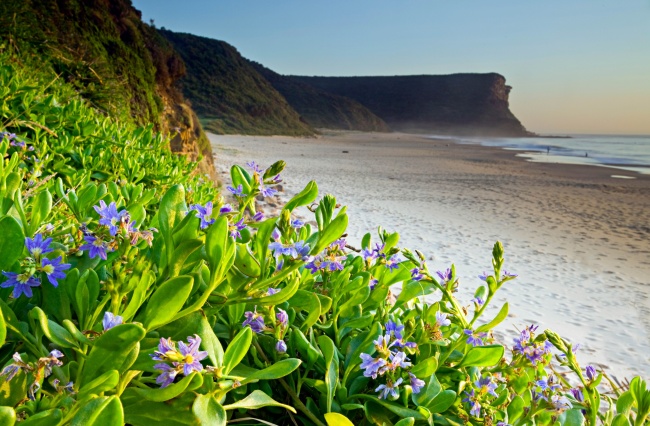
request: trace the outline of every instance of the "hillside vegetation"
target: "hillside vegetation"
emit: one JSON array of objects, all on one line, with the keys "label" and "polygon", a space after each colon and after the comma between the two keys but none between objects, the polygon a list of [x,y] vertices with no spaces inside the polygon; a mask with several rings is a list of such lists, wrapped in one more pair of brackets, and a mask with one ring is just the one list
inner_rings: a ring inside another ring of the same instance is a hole
[{"label": "hillside vegetation", "polygon": [[176,33],[166,30],[160,30],[160,34],[170,41],[181,56],[187,68],[187,73],[179,83],[183,92],[201,118],[206,128],[214,133],[269,135],[291,135],[298,136],[313,135],[314,131],[291,107],[283,97],[239,53],[234,47],[222,41],[181,33]]},{"label": "hillside vegetation", "polygon": [[391,130],[383,120],[375,115],[367,108],[355,100],[342,96],[332,94],[286,76],[281,75],[255,62],[251,62],[257,71],[270,82],[272,86],[282,94],[290,105],[313,127],[346,130],[387,132]]},{"label": "hillside vegetation", "polygon": [[153,124],[154,130],[172,135],[171,147],[175,151],[186,153],[194,160],[203,155],[202,171],[213,174],[211,148],[196,117],[173,83],[185,73],[184,64],[171,45],[150,26],[143,23],[140,14],[128,0],[100,0],[89,2],[78,0],[51,1],[47,0],[0,1],[0,44],[13,50],[22,63],[36,71],[50,72],[51,78],[61,78],[92,104],[94,108],[121,121],[138,125]]}]

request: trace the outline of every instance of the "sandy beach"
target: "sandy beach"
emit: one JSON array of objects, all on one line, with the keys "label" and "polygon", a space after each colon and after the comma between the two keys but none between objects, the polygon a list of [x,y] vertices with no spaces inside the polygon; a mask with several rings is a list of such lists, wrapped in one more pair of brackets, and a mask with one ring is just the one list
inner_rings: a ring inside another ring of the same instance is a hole
[{"label": "sandy beach", "polygon": [[[447,140],[437,141],[414,135],[324,131],[318,138],[234,136],[210,135],[219,177],[229,185],[229,166],[255,160],[264,167],[279,159],[286,161],[281,199],[285,201],[312,179],[318,183],[320,194],[331,193],[348,209],[350,219],[348,242],[357,246],[365,232],[376,234],[377,225],[401,234],[400,246],[423,251],[431,270],[447,269],[454,262],[460,278],[459,299],[469,308],[474,290],[482,283],[477,276],[491,267],[491,248],[496,240],[503,241],[506,253],[506,269],[520,276],[503,288],[484,318],[489,320],[505,300],[510,301],[510,316],[497,330],[496,337],[509,344],[520,329],[532,323],[551,329],[581,346],[578,358],[583,366],[590,364],[605,366],[610,375],[621,379],[638,374],[650,379],[650,176],[602,167],[534,163],[515,156],[515,152],[496,148],[456,144]],[[311,220],[310,212],[303,208],[299,213]]]}]

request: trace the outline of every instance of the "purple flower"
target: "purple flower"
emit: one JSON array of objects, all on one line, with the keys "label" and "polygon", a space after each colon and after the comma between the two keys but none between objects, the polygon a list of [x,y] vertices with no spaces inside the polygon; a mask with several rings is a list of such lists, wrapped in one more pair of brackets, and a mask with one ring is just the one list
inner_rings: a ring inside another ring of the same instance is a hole
[{"label": "purple flower", "polygon": [[475,303],[478,307],[480,307],[486,302],[482,299],[483,298],[477,297],[474,298],[470,300]]},{"label": "purple flower", "polygon": [[404,328],[404,325],[399,325],[394,322],[391,320],[389,320],[385,328],[387,334],[392,334],[394,335],[396,339],[402,339],[402,333],[401,333]]},{"label": "purple flower", "polygon": [[175,345],[175,342],[170,339],[172,338],[161,338],[158,346],[158,350],[151,354],[150,355],[153,360],[162,361],[166,361],[172,357],[178,352]]},{"label": "purple flower", "polygon": [[588,365],[586,368],[586,375],[589,380],[592,381],[596,378],[596,374],[597,374],[595,367],[591,366],[593,365]]},{"label": "purple flower", "polygon": [[242,218],[237,222],[229,227],[230,231],[230,236],[234,238],[239,238],[242,236],[241,235],[240,231],[247,227],[244,223],[244,219]]},{"label": "purple flower", "polygon": [[538,327],[538,326],[531,325],[522,330],[519,338],[514,338],[514,344],[513,351],[526,357],[533,365],[537,365],[538,362],[542,361],[545,354],[550,353],[551,348],[553,347],[548,340],[541,342],[535,341],[534,334]]},{"label": "purple flower", "polygon": [[452,277],[452,272],[450,268],[449,268],[445,270],[447,271],[437,271],[437,275],[439,276],[442,281],[442,284],[446,283],[450,281]]},{"label": "purple flower", "polygon": [[272,179],[266,181],[269,183],[276,184],[282,182],[281,177],[280,179],[280,174],[275,175]]},{"label": "purple flower", "polygon": [[291,226],[296,229],[299,229],[303,227],[305,222],[299,219],[296,219],[291,222]]},{"label": "purple flower", "polygon": [[33,239],[28,237],[25,238],[25,244],[30,254],[36,258],[40,258],[41,255],[54,251],[49,246],[52,241],[52,238],[48,238],[44,240],[41,233],[35,235]]},{"label": "purple flower", "polygon": [[485,344],[484,340],[487,336],[487,333],[481,332],[475,333],[471,330],[469,329],[465,329],[464,332],[468,337],[467,339],[467,343],[472,345],[475,346],[481,346]]},{"label": "purple flower", "polygon": [[109,227],[109,231],[111,236],[115,236],[118,231],[118,227],[122,220],[124,216],[128,215],[128,211],[124,210],[118,213],[116,203],[112,202],[107,206],[103,200],[100,200],[99,206],[95,206],[93,207],[100,216],[99,224],[104,225]]},{"label": "purple flower", "polygon": [[255,311],[255,312],[248,311],[244,313],[246,320],[242,324],[243,327],[250,326],[251,330],[256,333],[261,333],[265,329],[265,325],[263,316],[259,314]]},{"label": "purple flower", "polygon": [[475,396],[475,393],[473,389],[471,389],[470,392],[464,391],[464,392],[467,396],[466,398],[462,399],[462,403],[463,402],[469,403],[471,407],[470,410],[470,415],[474,416],[475,417],[480,417],[480,413],[481,407]]},{"label": "purple flower", "polygon": [[108,244],[99,238],[89,234],[84,236],[86,243],[79,248],[80,251],[89,251],[89,257],[92,258],[99,257],[104,260],[107,260],[107,254]]},{"label": "purple flower", "polygon": [[570,389],[570,390],[575,400],[579,402],[584,402],[584,397],[582,392],[581,389],[577,388]]},{"label": "purple flower", "polygon": [[399,394],[398,388],[404,379],[400,378],[393,383],[389,380],[385,385],[381,385],[375,389],[375,392],[379,392],[378,399],[387,399],[389,395],[393,398],[397,398]]},{"label": "purple flower", "polygon": [[375,250],[363,249],[362,254],[363,259],[367,261],[370,260],[376,259],[377,257],[377,253]]},{"label": "purple flower", "polygon": [[499,397],[495,391],[497,387],[497,384],[492,382],[491,377],[487,376],[483,378],[481,378],[474,382],[474,386],[478,389],[480,395],[489,394],[495,397]]},{"label": "purple flower", "polygon": [[277,190],[267,187],[261,184],[260,185],[259,187],[261,195],[264,197],[270,197],[276,194],[277,192]]},{"label": "purple flower", "polygon": [[510,274],[507,270],[503,270],[503,274],[501,278],[502,280],[515,278],[519,275],[511,273]]},{"label": "purple flower", "polygon": [[436,319],[436,320],[435,324],[438,328],[451,325],[451,321],[447,318],[447,314],[440,311],[439,311],[435,313]]},{"label": "purple flower", "polygon": [[391,272],[399,267],[399,262],[401,262],[401,259],[400,259],[398,254],[395,254],[386,260],[386,266]]},{"label": "purple flower", "polygon": [[386,360],[382,358],[374,358],[369,354],[363,352],[360,356],[362,362],[360,365],[360,369],[364,371],[363,375],[366,377],[371,377],[374,379],[376,379],[380,369],[382,369],[386,364]]},{"label": "purple flower", "polygon": [[183,365],[183,372],[185,376],[189,375],[193,371],[199,372],[203,370],[203,367],[199,361],[205,359],[208,355],[207,351],[198,351],[202,339],[196,334],[193,336],[188,336],[188,345],[181,341],[178,342],[180,352],[183,357],[183,361],[179,363]]},{"label": "purple flower", "polygon": [[268,288],[266,295],[269,296],[279,293],[282,290],[279,288]]},{"label": "purple flower", "polygon": [[167,386],[173,382],[179,371],[165,363],[159,363],[154,365],[154,368],[162,372],[156,379],[156,383],[158,383],[162,389]]},{"label": "purple flower", "polygon": [[12,272],[4,272],[3,270],[2,274],[9,279],[0,285],[1,288],[5,288],[14,287],[12,297],[17,299],[22,294],[29,298],[33,296],[33,293],[31,287],[37,287],[41,284],[39,279],[27,273],[20,274]]},{"label": "purple flower", "polygon": [[561,389],[561,385],[555,382],[555,377],[552,375],[550,375],[546,377],[543,377],[539,380],[535,382],[536,385],[540,387],[542,391],[547,390],[554,391],[560,389]]},{"label": "purple flower", "polygon": [[252,221],[258,222],[262,221],[265,217],[263,213],[264,212],[259,211],[257,212],[256,212],[252,219],[254,220]]},{"label": "purple flower", "polygon": [[52,260],[45,258],[42,259],[41,269],[46,275],[51,284],[55,287],[59,286],[58,285],[58,279],[64,279],[66,276],[64,272],[72,266],[70,264],[62,263],[62,257],[60,256]]},{"label": "purple flower", "polygon": [[390,362],[387,365],[388,370],[394,371],[397,368],[406,368],[411,367],[412,363],[408,361],[408,359],[405,353],[401,351],[397,351],[399,352],[389,354],[389,358]]},{"label": "purple flower", "polygon": [[279,242],[274,242],[269,244],[268,248],[273,254],[276,259],[278,259],[284,255],[295,257],[297,256],[297,252],[293,244],[289,244],[285,245]]},{"label": "purple flower", "polygon": [[287,312],[280,308],[278,308],[278,312],[276,314],[276,318],[279,322],[282,327],[286,328],[288,324],[288,317]]},{"label": "purple flower", "polygon": [[221,215],[228,213],[231,213],[233,210],[232,206],[230,204],[226,204],[220,208],[219,213]]},{"label": "purple flower", "polygon": [[287,346],[284,340],[280,340],[276,343],[275,348],[276,352],[281,353],[279,354],[286,353],[287,350]]},{"label": "purple flower", "polygon": [[377,340],[373,341],[377,350],[378,351],[382,353],[387,353],[389,352],[390,342],[391,339],[390,334],[386,333],[388,334],[378,336]]},{"label": "purple flower", "polygon": [[414,394],[418,394],[425,385],[426,383],[422,380],[418,379],[415,375],[409,372],[410,382],[411,387]]},{"label": "purple flower", "polygon": [[416,267],[410,271],[411,273],[411,279],[415,281],[420,281],[423,277],[423,275],[421,273],[421,269],[420,269]]},{"label": "purple flower", "polygon": [[255,161],[250,161],[252,162],[247,162],[246,165],[247,166],[255,172],[257,173],[261,173],[263,171]]},{"label": "purple flower", "polygon": [[240,184],[235,188],[231,186],[227,186],[227,190],[229,191],[234,195],[238,197],[245,197],[247,194],[244,193],[242,184]]},{"label": "purple flower", "polygon": [[374,278],[372,278],[369,282],[369,284],[370,290],[374,290],[379,281],[378,279]]},{"label": "purple flower", "polygon": [[211,200],[205,204],[205,207],[198,204],[191,205],[189,210],[193,210],[197,212],[195,216],[201,220],[200,224],[200,228],[204,229],[215,222],[215,219],[208,219],[212,214],[213,208],[213,204]]},{"label": "purple flower", "polygon": [[487,281],[487,279],[489,276],[485,271],[477,277],[483,281]]},{"label": "purple flower", "polygon": [[308,257],[310,250],[310,246],[303,241],[299,241],[295,243],[296,257],[296,258],[300,258],[303,260],[307,260],[309,256]]},{"label": "purple flower", "polygon": [[274,240],[280,240],[281,236],[281,234],[278,228],[274,228],[271,235]]},{"label": "purple flower", "polygon": [[123,323],[123,319],[121,316],[115,315],[112,313],[107,311],[104,315],[102,323],[104,331],[106,331],[114,327]]},{"label": "purple flower", "polygon": [[552,396],[551,397],[551,401],[550,401],[554,408],[559,411],[567,410],[572,408],[572,404],[571,403],[566,396],[563,396],[556,394]]}]

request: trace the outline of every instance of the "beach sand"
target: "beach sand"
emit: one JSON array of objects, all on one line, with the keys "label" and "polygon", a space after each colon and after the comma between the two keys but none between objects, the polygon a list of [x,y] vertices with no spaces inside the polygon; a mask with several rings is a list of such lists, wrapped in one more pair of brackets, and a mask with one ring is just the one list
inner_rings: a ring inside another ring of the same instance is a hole
[{"label": "beach sand", "polygon": [[[280,159],[287,161],[280,199],[286,201],[313,179],[319,184],[320,196],[331,192],[342,205],[347,205],[350,219],[348,242],[357,247],[363,234],[371,231],[375,242],[377,225],[401,234],[400,246],[425,252],[430,271],[442,270],[454,263],[460,280],[458,299],[470,309],[474,290],[483,283],[476,276],[491,269],[491,250],[495,241],[501,240],[505,248],[506,270],[520,275],[516,280],[506,283],[483,318],[489,321],[506,299],[510,304],[510,317],[494,332],[497,339],[509,345],[521,329],[530,324],[538,324],[541,330],[550,328],[574,343],[581,343],[578,357],[583,367],[589,364],[606,367],[606,372],[620,380],[639,374],[648,380],[650,373],[650,176],[601,167],[526,162],[512,151],[482,146],[456,144],[448,140],[434,140],[415,135],[324,131],[318,138],[305,138],[209,135],[216,158],[218,173],[224,183],[230,183],[229,167],[253,160],[265,167]],[[310,220],[311,213],[303,208],[297,213]]]}]

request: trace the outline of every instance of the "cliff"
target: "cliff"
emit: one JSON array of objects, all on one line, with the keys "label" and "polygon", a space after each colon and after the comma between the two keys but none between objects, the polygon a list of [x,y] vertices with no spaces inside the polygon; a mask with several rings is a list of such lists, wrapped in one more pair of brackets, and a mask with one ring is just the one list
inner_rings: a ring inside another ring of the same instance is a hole
[{"label": "cliff", "polygon": [[281,75],[255,62],[251,62],[255,69],[270,82],[273,87],[280,92],[291,106],[313,127],[346,130],[387,132],[391,130],[384,121],[358,102],[352,99],[327,92],[289,77]]},{"label": "cliff", "polygon": [[171,45],[152,27],[142,22],[140,12],[135,9],[129,0],[58,0],[0,1],[0,44],[12,49],[26,66],[49,71],[53,78],[62,78],[97,109],[121,121],[141,125],[153,123],[156,131],[167,133],[172,137],[171,150],[186,154],[193,160],[203,157],[200,167],[201,172],[214,176],[213,160],[209,142],[204,134],[197,118],[183,96],[176,88],[176,82],[185,72],[184,64]]},{"label": "cliff", "polygon": [[244,59],[236,49],[225,42],[183,33],[176,33],[162,29],[159,33],[168,40],[180,54],[186,66],[187,73],[179,82],[184,95],[188,98],[207,129],[216,133],[228,133],[266,135],[290,135],[294,136],[313,135],[314,131],[287,102],[281,94]]},{"label": "cliff", "polygon": [[511,87],[506,85],[504,76],[494,73],[483,74],[424,75],[367,77],[320,77],[290,76],[294,81],[307,84],[324,91],[351,98],[359,102],[385,121],[394,130],[448,134],[505,136],[531,136],[509,109],[508,98]]}]

